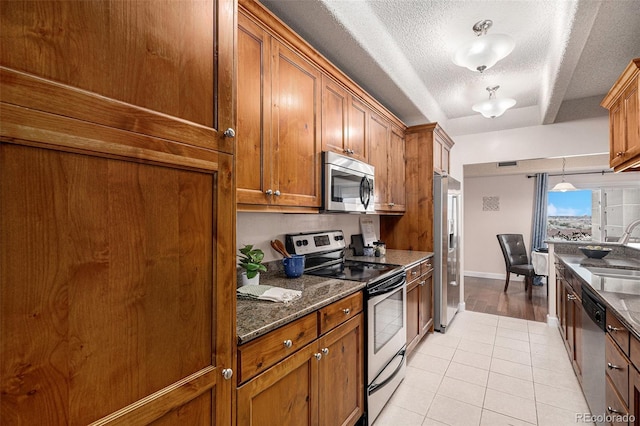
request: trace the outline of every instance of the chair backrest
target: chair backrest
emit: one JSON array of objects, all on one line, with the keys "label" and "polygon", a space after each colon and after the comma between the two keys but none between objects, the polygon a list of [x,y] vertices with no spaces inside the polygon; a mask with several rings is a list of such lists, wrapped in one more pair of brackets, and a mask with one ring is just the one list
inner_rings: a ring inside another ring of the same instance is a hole
[{"label": "chair backrest", "polygon": [[497,236],[505,261],[507,269],[515,265],[520,265],[529,264],[529,261],[524,242],[523,235],[521,234],[498,234]]}]

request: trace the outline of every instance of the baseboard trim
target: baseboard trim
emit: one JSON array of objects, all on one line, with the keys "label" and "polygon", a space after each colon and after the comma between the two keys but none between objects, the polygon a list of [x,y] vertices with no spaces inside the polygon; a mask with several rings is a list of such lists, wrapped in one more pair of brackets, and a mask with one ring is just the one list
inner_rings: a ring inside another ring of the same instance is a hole
[{"label": "baseboard trim", "polygon": [[[481,278],[495,279],[500,280],[505,280],[505,274],[503,273],[498,274],[498,273],[481,272],[475,271],[465,271],[464,274],[466,276]],[[510,277],[510,282],[515,281],[520,281],[520,282],[524,281],[524,276],[517,276],[512,274],[511,279]]]},{"label": "baseboard trim", "polygon": [[559,323],[558,318],[554,316],[550,316],[548,313],[547,318],[547,325],[553,327],[558,327]]}]

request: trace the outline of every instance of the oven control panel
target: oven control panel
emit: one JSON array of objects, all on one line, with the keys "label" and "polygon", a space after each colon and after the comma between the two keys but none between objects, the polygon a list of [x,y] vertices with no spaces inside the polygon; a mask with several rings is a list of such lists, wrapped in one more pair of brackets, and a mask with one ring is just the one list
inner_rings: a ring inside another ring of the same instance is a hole
[{"label": "oven control panel", "polygon": [[290,234],[286,234],[286,247],[289,252],[301,255],[319,253],[344,249],[346,245],[343,231],[326,231],[310,233]]}]

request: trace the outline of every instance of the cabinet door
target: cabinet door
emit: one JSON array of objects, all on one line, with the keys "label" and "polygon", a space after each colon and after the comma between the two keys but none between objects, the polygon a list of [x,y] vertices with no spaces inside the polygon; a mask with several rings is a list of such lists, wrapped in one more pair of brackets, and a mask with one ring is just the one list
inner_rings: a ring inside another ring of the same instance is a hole
[{"label": "cabinet door", "polygon": [[443,142],[434,134],[433,143],[433,166],[434,172],[441,174],[443,171],[443,160],[442,156],[443,148]]},{"label": "cabinet door", "polygon": [[338,327],[320,339],[319,344],[323,358],[318,362],[319,372],[318,390],[319,400],[319,425],[354,425],[360,418],[364,411],[364,316],[360,314]]},{"label": "cabinet door", "polygon": [[404,212],[406,204],[405,164],[405,147],[404,132],[396,126],[392,126],[388,156],[388,180],[389,195],[390,203],[389,210],[399,212]]},{"label": "cabinet door", "polygon": [[582,366],[582,303],[580,297],[579,299],[575,293],[572,295],[575,297],[572,301],[574,316],[574,338],[573,355],[574,369],[579,378],[580,376],[581,378]]},{"label": "cabinet door", "polygon": [[348,126],[348,92],[341,86],[329,77],[323,74],[322,77],[322,147],[323,151],[332,151],[344,155],[350,155],[348,148],[347,134]]},{"label": "cabinet door", "polygon": [[420,334],[423,336],[430,332],[433,324],[433,278],[431,273],[421,277],[420,282],[421,287],[420,288]]},{"label": "cabinet door", "polygon": [[640,425],[640,374],[634,366],[629,366],[629,413],[634,416],[634,421],[629,423],[636,426]]},{"label": "cabinet door", "polygon": [[[2,7],[0,63],[4,66],[154,111],[212,128],[223,130],[232,124],[235,111],[231,103],[233,86],[230,75],[233,71],[233,51],[235,36],[233,2],[228,0],[210,1],[189,0],[177,2],[164,0],[154,1],[48,1],[11,1],[11,7]],[[141,126],[134,117],[125,117],[120,122],[131,121]],[[94,115],[99,112],[85,107],[86,112]],[[39,28],[39,35],[30,35],[35,27]]]},{"label": "cabinet door", "polygon": [[352,156],[364,162],[368,162],[368,125],[370,110],[364,103],[354,96],[349,95],[348,122],[348,147],[353,151]]},{"label": "cabinet door", "polygon": [[320,185],[321,138],[319,121],[320,115],[320,93],[321,73],[298,54],[276,40],[272,38],[272,108],[271,134],[273,146],[271,154],[274,159],[274,190],[273,203],[277,205],[319,207],[321,202]]},{"label": "cabinet door", "polygon": [[315,341],[237,389],[237,425],[242,426],[281,426],[318,425],[318,403],[317,386],[319,362],[314,356],[318,348]]},{"label": "cabinet door", "polygon": [[271,197],[265,193],[271,186],[273,159],[269,136],[271,87],[270,60],[270,36],[259,26],[240,12],[238,19],[238,72],[237,99],[238,119],[236,139],[237,203],[264,204],[271,202]]},{"label": "cabinet door", "polygon": [[624,124],[626,139],[625,160],[629,160],[633,158],[640,159],[640,96],[638,92],[638,76],[635,82],[633,82],[625,92],[623,96],[625,121]]},{"label": "cabinet door", "polygon": [[374,188],[375,206],[376,210],[388,210],[390,201],[388,187],[389,176],[388,175],[388,156],[391,128],[390,124],[384,117],[372,112],[369,121],[369,161],[375,168],[375,181]]},{"label": "cabinet door", "polygon": [[442,168],[442,172],[445,174],[449,174],[450,170],[450,164],[449,160],[450,156],[450,150],[448,147],[444,146],[443,147],[441,155],[442,159],[442,165],[441,163]]},{"label": "cabinet door", "polygon": [[625,161],[625,153],[627,149],[625,130],[624,103],[623,99],[619,99],[611,108],[609,112],[610,120],[610,166],[613,167],[620,165]]},{"label": "cabinet door", "polygon": [[406,294],[407,300],[406,304],[407,314],[407,350],[409,351],[413,350],[419,341],[420,328],[420,285],[418,284],[419,280],[417,279],[408,285]]}]

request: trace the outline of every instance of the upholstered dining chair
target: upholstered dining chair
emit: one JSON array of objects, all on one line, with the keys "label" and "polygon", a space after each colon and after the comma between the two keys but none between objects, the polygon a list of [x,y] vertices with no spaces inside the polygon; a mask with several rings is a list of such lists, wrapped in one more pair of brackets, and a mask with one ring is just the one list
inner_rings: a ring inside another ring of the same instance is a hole
[{"label": "upholstered dining chair", "polygon": [[531,298],[532,292],[533,279],[536,275],[527,253],[522,234],[496,234],[504,257],[506,269],[506,280],[504,290],[505,293],[508,288],[511,272],[518,276],[523,275],[525,278],[525,291],[529,291],[529,298]]}]

